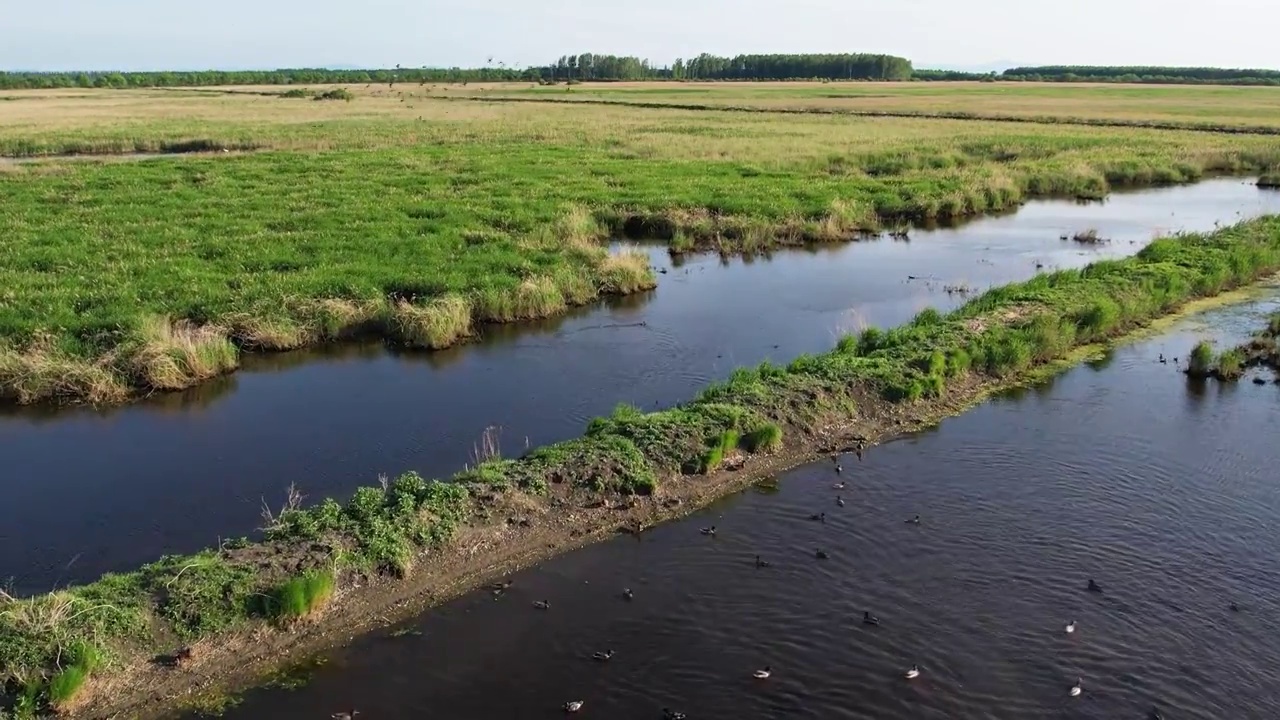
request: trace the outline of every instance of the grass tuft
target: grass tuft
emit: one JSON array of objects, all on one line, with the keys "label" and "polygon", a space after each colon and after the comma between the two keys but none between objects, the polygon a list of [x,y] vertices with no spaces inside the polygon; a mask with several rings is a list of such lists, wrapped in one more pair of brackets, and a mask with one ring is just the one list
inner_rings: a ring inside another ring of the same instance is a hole
[{"label": "grass tuft", "polygon": [[234,370],[238,365],[238,351],[219,327],[199,326],[183,321],[175,322],[163,317],[148,317],[141,322],[134,333],[134,345],[128,349],[128,372],[138,385],[159,390],[176,390],[185,388],[212,377]]},{"label": "grass tuft", "polygon": [[280,586],[274,593],[272,613],[276,619],[283,621],[294,621],[308,618],[323,610],[333,596],[336,584],[336,577],[332,571],[318,570],[310,570],[290,579]]},{"label": "grass tuft", "polygon": [[401,300],[391,307],[389,323],[394,337],[407,346],[428,349],[437,349],[450,346],[472,334],[472,310],[470,304],[460,296],[452,295],[434,299],[420,305]]},{"label": "grass tuft", "polygon": [[745,434],[742,439],[742,445],[749,453],[761,453],[774,452],[781,449],[783,437],[782,429],[776,423],[767,423]]}]

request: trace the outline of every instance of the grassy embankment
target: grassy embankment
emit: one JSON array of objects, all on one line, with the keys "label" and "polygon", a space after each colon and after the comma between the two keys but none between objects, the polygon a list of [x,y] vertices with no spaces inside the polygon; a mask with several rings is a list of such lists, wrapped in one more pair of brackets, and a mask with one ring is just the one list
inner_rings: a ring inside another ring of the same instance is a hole
[{"label": "grassy embankment", "polygon": [[350,103],[174,91],[107,92],[100,95],[33,93],[0,119],[0,153],[122,152],[184,143],[207,147],[260,147],[266,152],[174,160],[59,162],[0,167],[0,397],[26,402],[49,399],[118,402],[138,391],[178,389],[236,367],[241,349],[287,349],[367,331],[418,347],[438,348],[470,336],[478,324],[544,316],[598,297],[652,286],[653,279],[641,255],[607,256],[600,242],[611,235],[663,239],[676,251],[758,252],[777,245],[843,240],[899,222],[951,219],[1010,207],[1036,195],[1103,197],[1112,187],[1184,182],[1215,172],[1263,171],[1280,166],[1280,147],[1266,137],[926,120],[890,120],[521,104],[450,103],[371,90]]},{"label": "grassy embankment", "polygon": [[[1267,366],[1280,373],[1280,313],[1275,313],[1268,317],[1268,325],[1247,342],[1217,354],[1209,341],[1201,341],[1195,345],[1190,353],[1186,373],[1195,378],[1214,378],[1226,382],[1238,380],[1249,367]],[[1280,375],[1276,380],[1280,384]]]},{"label": "grassy embankment", "polygon": [[0,678],[10,698],[27,711],[46,706],[66,708],[90,698],[94,668],[115,667],[117,677],[154,656],[203,638],[214,643],[230,631],[285,626],[324,610],[338,591],[374,574],[408,577],[425,557],[442,552],[462,527],[506,522],[485,512],[499,498],[556,514],[591,499],[638,494],[675,494],[726,464],[740,465],[750,453],[812,452],[822,428],[895,413],[897,407],[924,414],[978,399],[988,390],[1018,382],[1083,345],[1106,341],[1177,309],[1193,298],[1212,296],[1280,270],[1280,218],[1270,217],[1207,234],[1158,239],[1133,258],[1040,275],[1029,281],[993,289],[946,316],[926,309],[910,324],[888,331],[872,329],[842,339],[828,354],[801,356],[786,366],[769,364],[737,370],[726,382],[707,388],[696,400],[667,411],[648,413],[627,406],[590,423],[584,437],[532,450],[516,460],[492,457],[447,481],[428,481],[412,473],[359,491],[344,505],[329,499],[309,509],[291,508],[271,519],[262,543],[243,541],[188,557],[168,557],[134,572],[107,576],[92,584],[25,599],[0,599]]}]

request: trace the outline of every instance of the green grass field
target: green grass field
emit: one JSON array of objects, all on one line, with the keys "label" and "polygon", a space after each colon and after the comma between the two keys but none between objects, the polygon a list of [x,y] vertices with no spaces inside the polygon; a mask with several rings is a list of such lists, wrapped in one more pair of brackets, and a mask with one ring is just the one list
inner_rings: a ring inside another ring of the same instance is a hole
[{"label": "green grass field", "polygon": [[[641,255],[607,255],[603,240],[620,235],[665,239],[675,248],[751,252],[779,244],[845,240],[880,226],[999,210],[1042,195],[1101,197],[1112,187],[1184,182],[1215,172],[1275,172],[1280,166],[1280,145],[1274,137],[1163,130],[990,122],[444,100],[429,95],[477,96],[511,87],[356,88],[353,101],[321,102],[240,88],[233,93],[204,90],[11,92],[0,125],[0,153],[12,156],[150,152],[168,149],[257,150],[149,159],[60,159],[0,164],[0,395],[23,402],[51,399],[117,402],[137,390],[181,388],[236,367],[241,349],[284,349],[370,331],[412,346],[441,347],[467,338],[479,322],[504,322],[553,314],[608,293],[634,292],[655,282]],[[579,91],[668,97],[713,92],[729,104],[749,93],[801,103],[819,92],[916,94],[916,85],[724,84],[712,88],[622,84]],[[1276,88],[1140,88],[1165,98],[1164,111],[1189,106],[1228,122],[1267,105]],[[1045,92],[1069,104],[1075,88],[1011,85],[999,88],[1034,106]],[[982,87],[938,84],[927,88],[963,104]],[[1111,95],[1089,96],[1090,108],[1104,106]],[[1118,100],[1115,113],[1134,112]]]}]

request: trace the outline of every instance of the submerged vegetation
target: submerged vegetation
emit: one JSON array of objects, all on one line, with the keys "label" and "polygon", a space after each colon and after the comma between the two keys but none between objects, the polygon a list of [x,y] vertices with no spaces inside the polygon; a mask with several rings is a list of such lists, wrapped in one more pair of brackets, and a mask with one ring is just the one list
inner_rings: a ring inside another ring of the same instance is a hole
[{"label": "submerged vegetation", "polygon": [[[1113,188],[1192,181],[1207,173],[1256,171],[1280,166],[1280,150],[1270,138],[1170,132],[921,120],[862,119],[533,104],[451,103],[382,89],[359,92],[359,103],[290,103],[269,96],[166,92],[102,106],[89,99],[19,101],[0,123],[0,152],[22,155],[134,151],[139,148],[262,149],[255,153],[116,162],[55,162],[0,166],[0,364],[0,398],[24,403],[46,400],[120,402],[140,391],[178,389],[235,369],[243,350],[282,350],[369,333],[411,347],[440,348],[472,337],[484,323],[543,317],[606,295],[634,292],[656,284],[643,253],[606,251],[609,238],[659,239],[676,251],[763,252],[774,246],[849,240],[871,231],[1010,208],[1035,196],[1103,197]],[[175,103],[197,119],[173,120]]]},{"label": "submerged vegetation", "polygon": [[583,437],[533,450],[514,460],[500,457],[496,442],[486,442],[475,467],[446,481],[429,481],[413,473],[357,490],[345,505],[329,498],[309,508],[300,507],[297,494],[280,513],[269,514],[261,543],[236,542],[189,557],[167,557],[134,572],[106,576],[95,583],[22,600],[0,595],[0,682],[11,702],[32,709],[84,702],[96,667],[125,668],[138,659],[173,651],[176,644],[308,617],[335,602],[336,592],[378,574],[411,577],[418,562],[445,549],[463,525],[506,524],[492,516],[495,502],[560,514],[594,499],[680,492],[701,474],[749,463],[749,454],[789,450],[798,456],[813,450],[824,427],[893,429],[892,417],[953,411],[993,388],[1015,382],[1044,365],[1064,360],[1081,344],[1103,342],[1177,309],[1193,298],[1214,295],[1280,270],[1280,218],[1271,217],[1204,234],[1159,239],[1130,259],[1098,262],[1082,269],[1041,274],[1029,281],[991,289],[950,314],[924,311],[911,323],[891,330],[870,329],[844,338],[827,354],[802,356],[784,366],[767,363],[739,370],[682,406],[648,414],[628,405],[592,422]]}]

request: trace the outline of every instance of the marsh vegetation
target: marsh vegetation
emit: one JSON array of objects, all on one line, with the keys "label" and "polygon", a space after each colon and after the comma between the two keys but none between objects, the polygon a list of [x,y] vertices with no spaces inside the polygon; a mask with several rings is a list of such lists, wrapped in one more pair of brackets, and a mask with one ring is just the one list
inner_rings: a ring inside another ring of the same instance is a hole
[{"label": "marsh vegetation", "polygon": [[483,323],[542,317],[611,294],[634,292],[656,284],[643,256],[606,253],[603,241],[621,236],[668,241],[675,251],[760,252],[775,246],[850,240],[869,230],[1007,209],[1035,196],[1101,197],[1114,187],[1186,182],[1210,173],[1260,171],[1280,164],[1280,151],[1267,138],[1208,134],[951,121],[857,119],[565,105],[455,103],[383,89],[363,91],[353,103],[286,103],[272,96],[169,92],[127,95],[127,102],[101,103],[107,95],[34,97],[0,122],[0,151],[12,154],[115,153],[185,145],[214,149],[259,148],[258,154],[124,162],[53,163],[4,167],[0,179],[7,201],[0,213],[0,396],[23,403],[54,399],[117,403],[140,391],[177,389],[234,369],[243,350],[278,350],[372,333],[411,347],[437,348],[465,340]]}]

